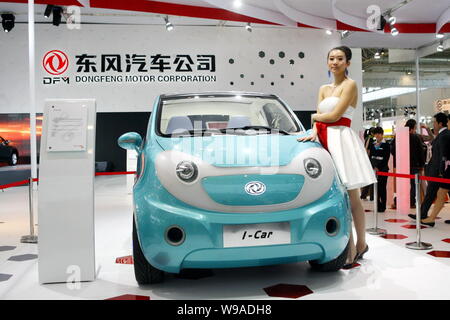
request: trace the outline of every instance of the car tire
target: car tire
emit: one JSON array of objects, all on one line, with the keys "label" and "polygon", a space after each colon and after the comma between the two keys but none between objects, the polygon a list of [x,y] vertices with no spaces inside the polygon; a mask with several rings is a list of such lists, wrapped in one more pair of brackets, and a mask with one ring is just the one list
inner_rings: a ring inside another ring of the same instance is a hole
[{"label": "car tire", "polygon": [[11,155],[8,164],[9,162],[9,165],[13,166],[17,165],[18,161],[18,154],[15,152],[14,151]]},{"label": "car tire", "polygon": [[340,270],[346,263],[347,256],[350,245],[350,241],[344,250],[339,256],[332,260],[328,262],[322,264],[318,264],[316,260],[310,261],[309,262],[313,270],[323,272],[334,272]]},{"label": "car tire", "polygon": [[136,227],[135,219],[133,217],[133,233],[132,237],[133,247],[133,254],[135,277],[137,282],[141,285],[161,283],[164,279],[164,272],[154,267],[148,262],[143,253],[140,246],[137,234]]}]

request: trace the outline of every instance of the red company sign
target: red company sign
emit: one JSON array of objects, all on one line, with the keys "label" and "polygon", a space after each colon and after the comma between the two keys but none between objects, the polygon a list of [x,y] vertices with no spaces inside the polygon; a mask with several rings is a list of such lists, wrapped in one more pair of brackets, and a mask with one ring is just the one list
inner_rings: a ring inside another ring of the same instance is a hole
[{"label": "red company sign", "polygon": [[43,59],[43,66],[46,71],[50,74],[55,75],[59,75],[63,73],[67,70],[69,64],[69,60],[66,54],[63,52],[59,50],[53,50],[46,53]]}]

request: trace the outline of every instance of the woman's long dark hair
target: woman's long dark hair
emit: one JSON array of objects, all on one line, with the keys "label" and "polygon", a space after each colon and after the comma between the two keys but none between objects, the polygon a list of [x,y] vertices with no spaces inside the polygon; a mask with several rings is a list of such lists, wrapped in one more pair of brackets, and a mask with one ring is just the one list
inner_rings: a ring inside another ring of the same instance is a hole
[{"label": "woman's long dark hair", "polygon": [[352,56],[352,52],[350,48],[346,46],[340,46],[332,49],[328,52],[327,59],[328,59],[331,52],[331,51],[335,50],[339,50],[343,52],[345,54],[346,60],[347,62],[351,60]]}]

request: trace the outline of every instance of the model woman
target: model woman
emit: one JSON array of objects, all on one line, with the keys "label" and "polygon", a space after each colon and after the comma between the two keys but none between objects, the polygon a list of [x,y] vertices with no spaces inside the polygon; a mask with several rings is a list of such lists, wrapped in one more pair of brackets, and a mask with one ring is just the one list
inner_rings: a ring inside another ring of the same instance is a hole
[{"label": "model woman", "polygon": [[300,141],[313,141],[318,138],[321,143],[330,153],[341,180],[348,192],[351,204],[352,215],[357,237],[356,248],[353,242],[352,232],[350,239],[350,248],[347,263],[353,263],[362,258],[364,253],[369,250],[365,240],[365,215],[359,194],[359,188],[372,184],[377,181],[367,154],[362,142],[355,132],[350,128],[351,120],[357,104],[357,87],[355,81],[349,78],[347,69],[350,65],[352,53],[348,47],[342,46],[329,51],[327,60],[329,75],[334,74],[334,83],[322,86],[319,91],[317,113],[312,116],[314,122],[313,131],[311,136],[298,139]]}]

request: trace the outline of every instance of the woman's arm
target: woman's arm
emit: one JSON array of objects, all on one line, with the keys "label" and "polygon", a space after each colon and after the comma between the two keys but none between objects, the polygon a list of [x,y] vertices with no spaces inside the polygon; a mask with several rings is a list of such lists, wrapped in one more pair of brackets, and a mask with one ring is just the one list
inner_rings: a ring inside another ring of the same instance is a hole
[{"label": "woman's arm", "polygon": [[332,112],[319,114],[315,114],[313,117],[313,120],[328,123],[332,123],[338,121],[342,116],[350,105],[350,104],[354,99],[357,94],[357,87],[355,81],[349,81],[344,87],[338,103]]},{"label": "woman's arm", "polygon": [[[311,135],[306,137],[303,137],[296,140],[300,141],[315,141],[317,137],[317,131],[316,124],[314,121],[312,129],[313,131]],[[323,99],[323,88],[326,86],[324,85],[320,87],[318,97],[318,102],[317,104],[318,106]],[[318,108],[317,107],[317,112],[320,113]]]},{"label": "woman's arm", "polygon": [[426,129],[428,135],[423,135],[421,134],[422,139],[426,142],[432,141],[434,138],[434,136],[429,127],[423,124],[422,125],[421,123],[420,128],[422,128]]}]

